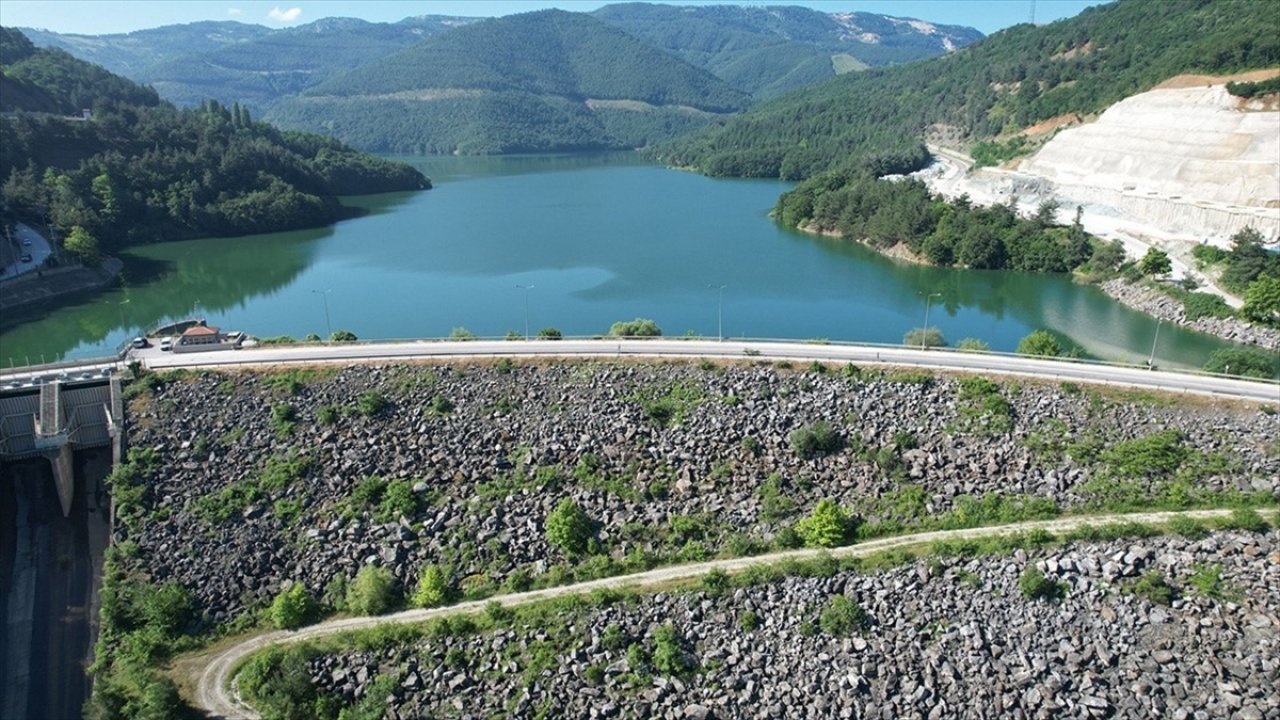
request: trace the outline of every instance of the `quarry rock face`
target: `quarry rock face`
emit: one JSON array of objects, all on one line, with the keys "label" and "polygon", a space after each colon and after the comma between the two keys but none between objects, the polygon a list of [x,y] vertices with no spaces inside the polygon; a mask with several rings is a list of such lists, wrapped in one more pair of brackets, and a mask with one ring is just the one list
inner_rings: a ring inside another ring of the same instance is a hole
[{"label": "quarry rock face", "polygon": [[1135,95],[1111,106],[1095,122],[1062,131],[1033,156],[1022,162],[1017,171],[1053,182],[1057,194],[1075,201],[1106,205],[1167,231],[1201,235],[1229,235],[1249,225],[1274,242],[1280,235],[1280,111],[1230,95],[1223,84],[1198,87],[1158,89]]}]

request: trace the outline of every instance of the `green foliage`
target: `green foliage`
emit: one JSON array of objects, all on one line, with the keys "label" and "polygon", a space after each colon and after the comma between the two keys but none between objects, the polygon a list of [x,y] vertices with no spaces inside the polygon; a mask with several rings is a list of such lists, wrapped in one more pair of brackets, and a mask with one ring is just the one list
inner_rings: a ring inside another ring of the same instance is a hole
[{"label": "green foliage", "polygon": [[757,491],[762,507],[761,519],[767,522],[777,522],[795,513],[795,501],[786,494],[783,488],[785,481],[779,473],[772,473],[760,486]]},{"label": "green foliage", "polygon": [[911,171],[925,165],[927,154],[918,142],[930,126],[944,122],[968,137],[985,140],[1072,112],[1087,116],[1178,74],[1194,72],[1212,74],[1272,66],[1280,50],[1266,5],[1249,0],[1226,0],[1221,2],[1113,3],[1096,6],[1070,19],[1039,26],[1017,25],[942,58],[849,74],[760,105],[729,122],[666,144],[655,153],[667,164],[696,168],[708,174],[801,179],[853,164],[871,165],[878,173]]},{"label": "green foliage", "polygon": [[1003,142],[997,141],[982,141],[975,144],[970,152],[974,162],[973,167],[978,168],[998,165],[1008,160],[1028,154],[1035,149],[1029,145],[1026,137],[1020,135]]},{"label": "green foliage", "polygon": [[341,329],[333,332],[330,336],[329,341],[332,342],[354,342],[358,340],[358,337],[351,331]]},{"label": "green foliage", "polygon": [[957,409],[963,430],[986,434],[997,434],[1009,432],[1013,425],[1013,409],[1011,403],[1002,395],[1000,386],[995,382],[980,376],[963,377],[959,382],[959,401]]},{"label": "green foliage", "polygon": [[1263,324],[1276,324],[1278,315],[1280,315],[1280,272],[1274,275],[1259,275],[1248,286],[1244,294],[1242,306],[1239,311],[1244,318],[1253,322]]},{"label": "green foliage", "polygon": [[1188,579],[1188,585],[1203,597],[1221,601],[1233,601],[1239,598],[1239,592],[1223,579],[1223,566],[1219,564],[1205,564],[1201,563],[1194,566],[1192,574]]},{"label": "green foliage", "polygon": [[286,589],[277,594],[268,611],[271,622],[277,629],[292,629],[307,623],[313,616],[317,609],[314,601],[308,593],[305,585],[300,582],[295,582]]},{"label": "green foliage", "polygon": [[1028,565],[1019,578],[1019,589],[1026,598],[1032,600],[1057,600],[1062,598],[1065,593],[1065,589],[1063,585],[1049,579],[1036,566]]},{"label": "green foliage", "polygon": [[557,340],[562,339],[562,335],[561,331],[554,327],[544,327],[538,331],[537,336],[538,338],[548,340]]},{"label": "green foliage", "polygon": [[739,628],[745,632],[752,632],[760,627],[761,621],[757,613],[748,609],[742,613],[739,619]]},{"label": "green foliage", "polygon": [[1026,355],[1054,357],[1062,354],[1062,348],[1056,337],[1045,330],[1036,330],[1020,340],[1016,350],[1018,354]]},{"label": "green foliage", "polygon": [[364,392],[358,397],[356,409],[358,413],[366,417],[372,417],[381,413],[389,407],[390,403],[384,395],[376,390],[369,390]]},{"label": "green foliage", "polygon": [[651,319],[637,317],[634,321],[621,321],[613,323],[608,333],[610,337],[654,337],[661,336],[662,332],[658,325]]},{"label": "green foliage", "polygon": [[380,615],[394,608],[400,601],[396,588],[394,576],[385,568],[373,565],[364,565],[358,572],[355,579],[347,588],[346,603],[347,609],[359,615]]},{"label": "green foliage", "polygon": [[1134,594],[1145,598],[1151,603],[1161,605],[1167,605],[1171,604],[1176,594],[1174,588],[1169,585],[1163,575],[1158,570],[1151,570],[1146,573],[1133,584],[1131,589]]},{"label": "green foliage", "polygon": [[38,113],[16,113],[0,126],[0,177],[5,181],[0,193],[15,215],[29,219],[46,218],[68,242],[68,250],[91,263],[101,253],[112,253],[133,244],[166,240],[238,235],[321,226],[351,214],[338,202],[337,195],[424,188],[430,184],[412,167],[357,153],[330,139],[296,133],[283,133],[266,124],[237,122],[230,109],[212,101],[195,110],[178,110],[159,101],[155,93],[54,49],[40,49],[5,69],[4,106],[29,101],[28,110],[78,114],[82,108],[93,108],[93,122],[80,122]]},{"label": "green foliage", "polygon": [[316,419],[319,424],[324,425],[332,425],[337,421],[339,414],[337,408],[330,406],[322,406],[316,409]]},{"label": "green foliage", "polygon": [[833,500],[825,498],[817,503],[809,516],[801,520],[795,529],[804,540],[804,544],[809,547],[834,547],[845,544],[853,535],[856,529],[856,520]]},{"label": "green foliage", "polygon": [[545,524],[547,540],[570,556],[578,556],[584,554],[595,534],[595,522],[571,499],[563,498],[548,516]]},{"label": "green foliage", "polygon": [[98,241],[89,231],[77,225],[72,227],[63,243],[64,249],[71,254],[81,263],[88,266],[95,267],[101,263],[102,255]]},{"label": "green foliage", "polygon": [[475,339],[475,335],[465,327],[454,327],[451,331],[449,337],[455,340],[467,341]]},{"label": "green foliage", "polygon": [[1229,93],[1238,97],[1249,98],[1280,92],[1280,75],[1266,80],[1250,82],[1228,82],[1225,87]]},{"label": "green foliage", "polygon": [[844,445],[844,439],[835,427],[829,421],[821,420],[806,426],[795,429],[789,436],[789,441],[794,452],[799,456],[806,459],[839,451]]},{"label": "green foliage", "polygon": [[1264,379],[1280,377],[1280,355],[1243,347],[1229,347],[1213,351],[1203,369],[1209,372]]},{"label": "green foliage", "polygon": [[673,625],[667,623],[657,628],[654,634],[655,646],[652,658],[653,667],[660,673],[677,676],[687,674],[696,667],[696,662],[686,648],[684,639]]},{"label": "green foliage", "polygon": [[946,347],[948,344],[940,330],[934,327],[928,328],[913,328],[906,333],[903,338],[903,345],[910,347]]},{"label": "green foliage", "polygon": [[237,678],[239,686],[253,703],[255,708],[266,717],[282,720],[311,720],[317,695],[310,679],[308,661],[319,652],[307,645],[293,644],[285,646],[272,646],[252,656],[239,671]]},{"label": "green foliage", "polygon": [[1265,532],[1270,526],[1267,522],[1256,510],[1249,508],[1235,508],[1228,519],[1221,525],[1223,529],[1238,530],[1256,533]]},{"label": "green foliage", "polygon": [[[1252,228],[1247,226],[1232,237],[1232,247],[1226,257],[1220,281],[1224,288],[1239,295],[1246,295],[1251,285],[1264,276],[1280,277],[1280,253],[1267,252],[1261,234]],[[1264,289],[1264,296],[1269,297],[1269,293]]]},{"label": "green foliage", "polygon": [[1149,248],[1144,257],[1140,260],[1138,265],[1139,269],[1143,274],[1151,276],[1160,276],[1168,274],[1172,269],[1172,265],[1171,260],[1168,254],[1155,246]]},{"label": "green foliage", "polygon": [[857,602],[843,595],[834,595],[820,614],[819,624],[823,632],[834,637],[846,637],[866,628],[869,623],[869,618],[866,613]]},{"label": "green foliage", "polygon": [[703,588],[710,594],[715,595],[724,593],[731,585],[731,581],[729,577],[723,570],[717,569],[713,569],[704,575],[701,581]]},{"label": "green foliage", "polygon": [[1192,518],[1186,516],[1178,515],[1169,520],[1167,524],[1169,530],[1179,535],[1192,539],[1200,539],[1206,536],[1208,532],[1204,525]]},{"label": "green foliage", "polygon": [[434,564],[424,566],[420,574],[418,584],[411,598],[412,606],[422,608],[429,608],[443,605],[450,601],[452,595],[451,580],[448,572],[443,568]]},{"label": "green foliage", "polygon": [[964,338],[956,343],[956,349],[967,352],[988,352],[992,349],[987,342],[977,338]]},{"label": "green foliage", "polygon": [[286,404],[277,404],[272,407],[270,424],[277,435],[281,437],[286,437],[292,434],[296,424],[297,418],[297,411],[292,405]]}]

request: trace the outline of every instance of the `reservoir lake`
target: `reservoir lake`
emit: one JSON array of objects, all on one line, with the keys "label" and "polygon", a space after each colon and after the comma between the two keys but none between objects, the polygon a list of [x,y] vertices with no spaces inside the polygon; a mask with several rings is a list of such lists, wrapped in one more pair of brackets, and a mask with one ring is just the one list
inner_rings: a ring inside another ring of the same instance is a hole
[{"label": "reservoir lake", "polygon": [[0,337],[0,361],[6,366],[110,355],[128,339],[165,320],[202,315],[210,324],[263,337],[349,330],[364,340],[445,337],[458,327],[482,337],[526,332],[553,326],[567,336],[604,334],[614,321],[651,317],[668,336],[688,334],[754,338],[819,339],[898,344],[908,330],[928,323],[953,344],[962,338],[980,338],[997,351],[1012,351],[1024,335],[1043,327],[1099,359],[1145,362],[1153,349],[1158,366],[1199,367],[1224,341],[1163,323],[1133,311],[1067,276],[925,267],[888,259],[858,244],[790,231],[769,218],[769,211],[789,184],[777,181],[716,179],[653,165],[630,153],[596,155],[398,158],[418,166],[435,184],[433,191],[350,198],[371,213],[324,229],[157,244],[129,250],[124,286],[6,326]]}]

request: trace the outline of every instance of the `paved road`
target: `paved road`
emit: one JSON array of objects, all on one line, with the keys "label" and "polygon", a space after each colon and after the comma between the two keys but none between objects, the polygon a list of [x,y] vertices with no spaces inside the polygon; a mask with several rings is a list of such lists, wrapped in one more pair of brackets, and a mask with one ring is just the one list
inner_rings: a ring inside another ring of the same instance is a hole
[{"label": "paved road", "polygon": [[1059,533],[1085,526],[1119,522],[1162,523],[1177,515],[1199,518],[1220,517],[1229,514],[1230,510],[1208,510],[1180,513],[1164,512],[1072,517],[993,527],[929,532],[877,540],[830,550],[793,550],[752,557],[728,559],[661,568],[650,571],[541,590],[497,596],[484,601],[474,601],[441,608],[411,610],[384,616],[343,618],[292,631],[267,632],[206,654],[179,659],[174,665],[195,682],[195,705],[212,716],[230,719],[260,717],[251,707],[240,699],[231,682],[232,672],[241,661],[258,650],[274,645],[295,643],[385,624],[414,624],[441,617],[479,612],[490,601],[510,607],[528,604],[556,597],[588,594],[597,589],[616,588],[642,589],[681,580],[701,577],[713,569],[733,573],[757,565],[812,558],[826,551],[835,558],[863,557],[882,551],[938,541],[1011,534],[1036,529]]},{"label": "paved road", "polygon": [[[29,226],[18,222],[14,234],[13,239],[16,246],[12,250],[15,254],[12,263],[0,268],[0,278],[11,278],[38,269],[45,260],[51,255],[52,251],[46,239]],[[21,262],[19,258],[26,254],[32,255],[32,259],[28,262]]]},{"label": "paved road", "polygon": [[349,362],[355,360],[385,360],[508,356],[583,357],[622,357],[639,356],[780,359],[865,364],[886,364],[944,370],[970,371],[1188,393],[1219,398],[1230,398],[1280,403],[1280,384],[1196,374],[1150,370],[1139,368],[995,354],[868,346],[762,341],[715,341],[654,338],[633,340],[585,339],[510,341],[431,341],[329,345],[279,345],[220,352],[175,354],[154,349],[135,355],[151,369],[214,367],[294,363]]}]

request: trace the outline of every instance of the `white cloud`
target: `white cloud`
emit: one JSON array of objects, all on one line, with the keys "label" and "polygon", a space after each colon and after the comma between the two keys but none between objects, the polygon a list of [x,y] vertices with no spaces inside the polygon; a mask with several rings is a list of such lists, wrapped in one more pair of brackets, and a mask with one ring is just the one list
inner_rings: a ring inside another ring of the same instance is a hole
[{"label": "white cloud", "polygon": [[267,14],[269,18],[275,21],[283,23],[291,23],[297,21],[302,13],[301,7],[295,7],[285,10],[277,6],[270,10]]},{"label": "white cloud", "polygon": [[232,16],[237,16],[242,14],[241,9],[233,7],[227,9],[227,15]]}]

